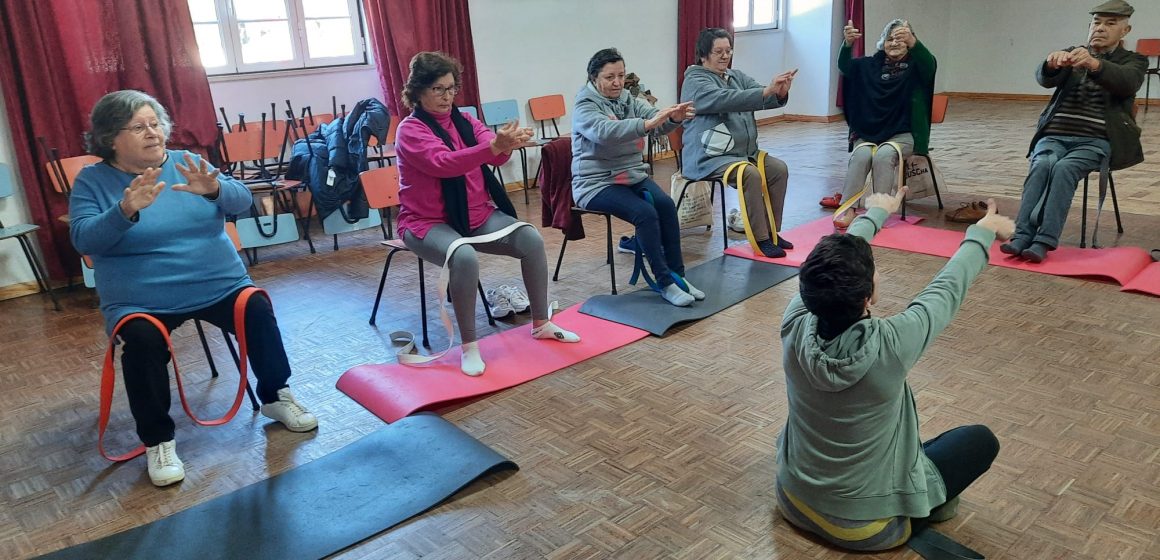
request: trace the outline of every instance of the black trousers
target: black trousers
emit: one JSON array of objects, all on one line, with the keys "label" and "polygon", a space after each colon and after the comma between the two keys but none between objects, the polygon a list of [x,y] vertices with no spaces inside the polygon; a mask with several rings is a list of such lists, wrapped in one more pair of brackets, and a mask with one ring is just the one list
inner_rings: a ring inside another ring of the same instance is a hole
[{"label": "black trousers", "polygon": [[[154,325],[143,319],[133,319],[123,325],[118,334],[123,345],[121,360],[124,382],[131,412],[136,423],[138,435],[145,446],[152,446],[174,439],[175,425],[169,414],[171,399],[168,364],[171,357],[163,336]],[[256,394],[263,404],[277,401],[277,391],[287,386],[290,369],[278,326],[269,300],[259,294],[249,299],[245,313],[245,326],[250,365],[257,380]],[[195,319],[210,323],[235,335],[233,316],[234,305],[242,290],[239,289],[216,304],[191,312],[176,314],[152,314],[171,332],[188,320]]]},{"label": "black trousers", "polygon": [[996,437],[985,425],[969,425],[952,429],[922,444],[924,453],[934,464],[942,476],[946,488],[948,501],[957,496],[989,469],[999,450],[999,443]]}]

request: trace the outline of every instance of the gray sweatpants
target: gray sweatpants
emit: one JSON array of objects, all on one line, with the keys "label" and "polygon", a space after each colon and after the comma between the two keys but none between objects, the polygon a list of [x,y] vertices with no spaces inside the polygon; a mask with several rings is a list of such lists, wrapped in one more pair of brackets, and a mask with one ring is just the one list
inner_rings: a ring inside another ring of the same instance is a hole
[{"label": "gray sweatpants", "polygon": [[[756,242],[771,239],[772,231],[766,211],[760,173],[755,166],[746,166],[742,177],[747,217]],[[781,228],[784,204],[788,182],[788,168],[784,161],[767,154],[764,162],[766,182],[770,197],[770,202],[777,225]],[[732,163],[729,163],[716,170],[708,179],[721,179]]]},{"label": "gray sweatpants", "polygon": [[[893,147],[883,143],[873,155],[871,147],[867,146],[856,149],[850,154],[846,181],[843,192],[843,201],[849,200],[864,188],[867,175],[873,168],[872,192],[892,194],[898,185],[898,175],[899,155]],[[913,154],[914,142],[912,135],[908,132],[893,136],[887,141],[898,143],[903,150],[903,159]]]},{"label": "gray sweatpants", "polygon": [[[499,240],[488,243],[465,245],[456,250],[450,265],[449,293],[463,343],[477,341],[475,319],[476,289],[479,280],[479,266],[477,252],[515,257],[520,259],[524,285],[528,294],[533,320],[544,320],[548,318],[547,290],[547,262],[542,237],[534,227],[521,227]],[[406,246],[420,258],[431,263],[443,263],[446,259],[446,252],[451,243],[462,236],[448,224],[439,224],[429,230],[422,240],[409,231],[405,232],[403,239]],[[517,221],[499,211],[495,211],[482,226],[470,232],[472,237],[498,231]]]}]

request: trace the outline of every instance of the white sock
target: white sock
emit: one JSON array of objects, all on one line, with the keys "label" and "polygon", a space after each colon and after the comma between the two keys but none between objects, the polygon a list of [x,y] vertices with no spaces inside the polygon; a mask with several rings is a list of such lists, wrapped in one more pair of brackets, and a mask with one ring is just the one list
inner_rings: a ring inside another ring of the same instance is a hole
[{"label": "white sock", "polygon": [[479,376],[484,372],[485,364],[480,354],[478,346],[478,342],[471,342],[467,343],[463,343],[461,347],[461,369],[464,374],[471,376]]},{"label": "white sock", "polygon": [[702,291],[693,286],[686,278],[682,278],[687,288],[687,292],[694,297],[694,299],[699,301],[706,299],[706,294]]},{"label": "white sock", "polygon": [[695,300],[694,296],[687,293],[674,283],[668,285],[662,290],[661,294],[664,299],[670,303],[676,306],[682,307],[691,305]]},{"label": "white sock", "polygon": [[550,339],[562,342],[574,343],[580,341],[580,337],[576,334],[560,328],[550,321],[540,326],[532,328],[532,336],[536,339]]}]

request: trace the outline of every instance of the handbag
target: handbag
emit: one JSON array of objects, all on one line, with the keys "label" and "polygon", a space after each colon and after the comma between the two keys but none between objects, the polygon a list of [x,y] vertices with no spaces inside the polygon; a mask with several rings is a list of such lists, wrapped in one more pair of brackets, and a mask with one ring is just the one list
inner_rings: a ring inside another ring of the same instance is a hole
[{"label": "handbag", "polygon": [[946,188],[941,172],[928,157],[921,155],[913,155],[906,159],[905,172],[905,183],[909,188],[909,192],[905,199],[909,201],[927,197],[936,194],[936,183],[945,192]]},{"label": "handbag", "polygon": [[682,229],[701,226],[711,228],[713,223],[711,192],[711,185],[706,181],[691,181],[684,177],[682,172],[678,171],[673,174],[671,181],[670,196],[675,201],[679,226]]}]

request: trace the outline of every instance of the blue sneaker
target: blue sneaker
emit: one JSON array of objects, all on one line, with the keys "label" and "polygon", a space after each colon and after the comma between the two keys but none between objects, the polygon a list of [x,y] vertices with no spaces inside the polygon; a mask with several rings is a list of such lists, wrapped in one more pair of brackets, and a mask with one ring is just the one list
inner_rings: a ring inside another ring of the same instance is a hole
[{"label": "blue sneaker", "polygon": [[638,245],[635,236],[621,236],[619,243],[617,248],[618,252],[631,254],[635,254]]}]

